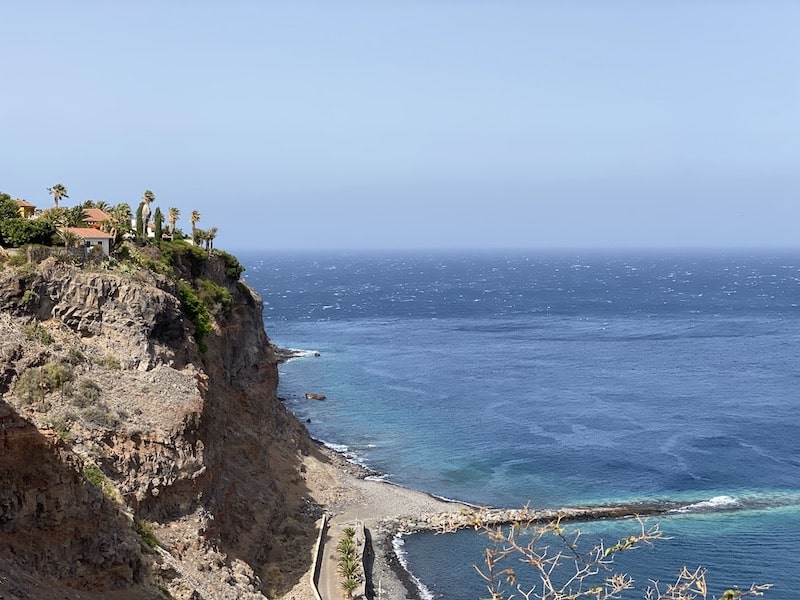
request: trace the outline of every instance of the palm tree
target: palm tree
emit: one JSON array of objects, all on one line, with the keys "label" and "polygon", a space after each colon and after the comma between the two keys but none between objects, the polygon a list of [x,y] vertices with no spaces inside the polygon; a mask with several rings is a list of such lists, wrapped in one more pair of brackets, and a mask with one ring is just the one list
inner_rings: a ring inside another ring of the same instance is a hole
[{"label": "palm tree", "polygon": [[58,234],[64,242],[65,248],[76,247],[80,241],[82,241],[81,237],[65,228],[57,229]]},{"label": "palm tree", "polygon": [[142,199],[143,203],[142,210],[143,230],[143,234],[146,238],[148,235],[148,226],[151,213],[150,205],[155,199],[155,195],[151,190],[147,189],[143,194]]},{"label": "palm tree", "polygon": [[174,231],[175,226],[179,217],[180,213],[178,209],[174,207],[170,207],[168,216],[169,232],[171,238],[172,238]]},{"label": "palm tree", "polygon": [[131,224],[132,216],[130,206],[126,203],[119,203],[109,210],[110,220],[103,223],[102,226],[114,239],[115,244],[123,235],[131,230]]},{"label": "palm tree", "polygon": [[77,205],[67,209],[65,213],[68,226],[73,227],[86,227],[85,217],[86,218],[83,207]]},{"label": "palm tree", "polygon": [[52,195],[54,199],[55,207],[58,207],[61,198],[69,198],[68,193],[66,188],[62,183],[58,183],[48,189],[48,193]]},{"label": "palm tree", "polygon": [[192,230],[192,237],[191,235],[192,242],[196,244],[195,235],[196,228],[196,224],[200,221],[200,214],[198,210],[193,210],[191,214],[190,219]]},{"label": "palm tree", "polygon": [[39,219],[53,223],[54,226],[59,227],[65,227],[69,225],[68,213],[68,209],[61,207],[51,207],[42,210],[38,217]]},{"label": "palm tree", "polygon": [[217,227],[211,227],[206,233],[206,250],[210,253],[213,248],[213,241],[216,236],[218,231]]}]

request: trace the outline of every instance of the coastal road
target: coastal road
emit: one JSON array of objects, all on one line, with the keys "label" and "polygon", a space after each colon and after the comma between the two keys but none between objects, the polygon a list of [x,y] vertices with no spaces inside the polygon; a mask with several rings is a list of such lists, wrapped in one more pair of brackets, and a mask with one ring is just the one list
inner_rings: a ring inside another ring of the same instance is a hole
[{"label": "coastal road", "polygon": [[406,518],[418,519],[424,515],[456,514],[467,507],[457,503],[445,502],[424,493],[379,481],[356,478],[347,478],[344,486],[346,501],[331,516],[323,541],[318,587],[322,600],[345,600],[337,570],[336,545],[343,535],[344,528],[353,525],[360,520],[372,535],[372,547],[374,551],[372,573],[374,584],[382,588],[382,600],[401,600],[407,597],[406,588],[391,568],[385,549],[391,546],[386,527],[381,524],[391,521]]},{"label": "coastal road", "polygon": [[340,519],[333,519],[329,522],[326,534],[323,537],[323,548],[320,569],[318,587],[322,600],[344,600],[343,594],[340,589],[335,548],[337,540],[342,536],[344,525]]}]

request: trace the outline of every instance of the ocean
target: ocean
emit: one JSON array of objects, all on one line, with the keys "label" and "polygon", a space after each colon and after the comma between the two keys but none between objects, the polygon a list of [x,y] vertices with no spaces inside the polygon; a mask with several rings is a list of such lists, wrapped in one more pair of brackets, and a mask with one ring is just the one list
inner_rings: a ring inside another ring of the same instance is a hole
[{"label": "ocean", "polygon": [[[266,331],[277,345],[320,353],[281,365],[279,395],[315,436],[397,483],[444,497],[482,505],[537,508],[644,501],[681,501],[695,504],[692,510],[655,519],[670,539],[622,556],[621,561],[642,590],[651,578],[667,583],[684,566],[706,568],[712,593],[757,582],[775,584],[765,598],[784,600],[800,598],[800,415],[800,252],[460,252],[416,253],[241,253],[247,282],[264,296]],[[486,598],[486,589],[472,565],[480,565],[487,539],[474,531],[449,535],[415,534],[398,541],[405,561],[421,585],[421,597],[454,600]],[[637,530],[635,521],[580,523],[588,539],[610,539]],[[327,401],[306,401],[305,392],[325,394]],[[642,598],[640,590],[625,597]]]}]

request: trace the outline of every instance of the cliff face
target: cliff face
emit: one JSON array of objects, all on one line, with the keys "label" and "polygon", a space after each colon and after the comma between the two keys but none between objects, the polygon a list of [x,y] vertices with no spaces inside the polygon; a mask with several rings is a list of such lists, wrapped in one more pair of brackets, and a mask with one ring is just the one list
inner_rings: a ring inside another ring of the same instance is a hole
[{"label": "cliff face", "polygon": [[[195,251],[173,257],[171,278],[143,270],[125,273],[83,271],[50,258],[35,267],[6,267],[0,274],[0,514],[0,591],[32,598],[101,597],[112,589],[116,598],[164,597],[160,588],[177,598],[243,598],[277,594],[291,586],[305,569],[313,539],[312,526],[319,512],[305,488],[301,463],[311,444],[305,431],[276,398],[277,366],[263,327],[261,298],[231,274],[224,256],[204,258]],[[204,334],[202,319],[185,307],[199,297],[205,307],[211,330]],[[147,550],[150,528],[164,550]]]}]

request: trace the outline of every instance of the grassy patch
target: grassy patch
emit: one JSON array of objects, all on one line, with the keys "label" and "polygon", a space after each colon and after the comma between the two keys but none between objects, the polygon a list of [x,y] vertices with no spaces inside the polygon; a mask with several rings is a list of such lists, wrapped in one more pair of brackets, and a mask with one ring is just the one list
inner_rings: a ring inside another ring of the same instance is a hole
[{"label": "grassy patch", "polygon": [[105,480],[105,476],[97,465],[93,464],[90,464],[84,467],[83,472],[84,476],[88,482],[96,487],[100,487]]},{"label": "grassy patch", "polygon": [[119,420],[103,403],[99,403],[94,406],[89,406],[81,410],[80,415],[87,422],[101,427],[110,428],[114,428],[119,424]]},{"label": "grassy patch", "polygon": [[37,341],[46,345],[50,345],[54,343],[54,338],[37,320],[22,326],[22,333],[25,338],[30,341]]},{"label": "grassy patch", "polygon": [[86,408],[95,404],[99,401],[101,393],[100,386],[90,379],[85,377],[79,380],[73,391],[72,404],[78,408]]},{"label": "grassy patch", "polygon": [[225,273],[227,278],[231,280],[238,281],[245,269],[241,264],[236,257],[226,252],[219,250],[215,250],[214,255],[222,258],[225,264]]},{"label": "grassy patch", "polygon": [[104,367],[110,370],[121,370],[121,364],[120,359],[113,355],[109,354],[101,357],[95,360],[96,364]]},{"label": "grassy patch", "polygon": [[99,488],[106,498],[118,504],[122,504],[122,498],[119,492],[108,479],[99,467],[94,463],[84,464],[83,474],[86,480],[92,485]]},{"label": "grassy patch", "polygon": [[37,400],[43,401],[47,394],[57,390],[65,391],[65,387],[73,378],[72,370],[64,365],[48,362],[45,366],[29,368],[21,373],[15,385],[14,392],[24,403],[31,403]]},{"label": "grassy patch", "polygon": [[231,313],[233,304],[232,296],[228,290],[208,279],[203,278],[196,280],[197,292],[198,297],[207,308],[214,312],[218,306],[222,313],[227,316]]},{"label": "grassy patch", "polygon": [[179,298],[182,304],[183,310],[187,317],[193,324],[195,328],[194,337],[197,342],[201,352],[207,352],[207,346],[205,339],[212,329],[212,324],[208,309],[198,296],[194,289],[184,281],[178,281],[178,290]]},{"label": "grassy patch", "polygon": [[60,418],[55,418],[48,422],[49,426],[58,434],[60,438],[66,442],[72,442],[74,439],[74,437],[70,430],[68,421]]},{"label": "grassy patch", "polygon": [[149,549],[155,549],[160,544],[154,533],[152,525],[146,521],[136,518],[134,520],[134,527],[136,532],[140,537],[144,546]]},{"label": "grassy patch", "polygon": [[39,300],[39,296],[34,290],[27,289],[23,294],[21,302],[25,304],[33,303]]}]

